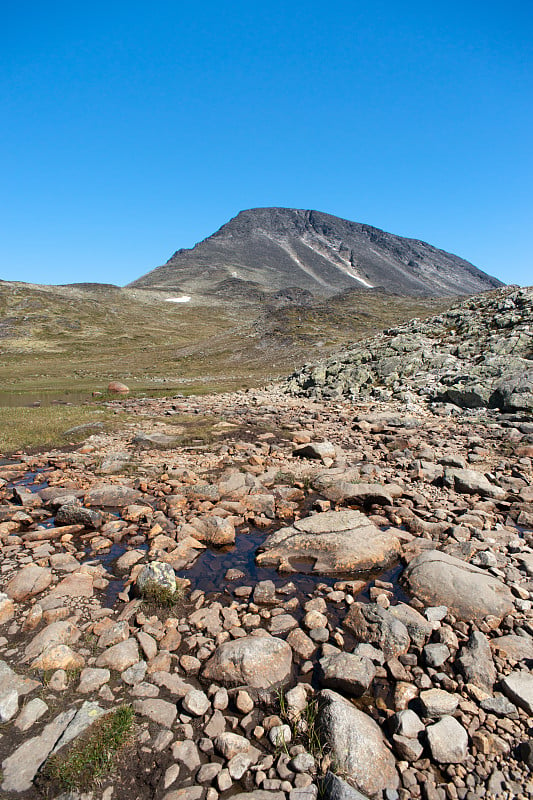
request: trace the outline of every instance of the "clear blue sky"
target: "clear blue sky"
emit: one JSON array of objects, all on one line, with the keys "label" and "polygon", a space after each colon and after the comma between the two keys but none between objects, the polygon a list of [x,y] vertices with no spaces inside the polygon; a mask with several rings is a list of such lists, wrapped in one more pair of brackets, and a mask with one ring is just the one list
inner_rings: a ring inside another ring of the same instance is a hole
[{"label": "clear blue sky", "polygon": [[425,241],[458,254],[506,282],[533,284],[532,236],[533,232],[533,6],[526,0],[422,2],[324,2],[293,0],[185,3],[178,0],[30,1],[2,4],[0,68],[0,279],[48,283],[94,281],[124,284],[166,261],[179,247],[191,247],[245,207],[280,206],[316,209]]}]

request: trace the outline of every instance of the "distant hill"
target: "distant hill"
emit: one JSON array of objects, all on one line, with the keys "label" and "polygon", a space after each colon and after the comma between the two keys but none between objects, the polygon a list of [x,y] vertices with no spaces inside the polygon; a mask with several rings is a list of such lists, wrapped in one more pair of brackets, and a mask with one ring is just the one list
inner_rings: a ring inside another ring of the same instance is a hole
[{"label": "distant hill", "polygon": [[217,231],[191,249],[179,249],[165,265],[158,267],[129,285],[138,288],[170,290],[190,295],[254,295],[298,288],[317,296],[330,296],[346,289],[381,288],[404,295],[448,296],[473,294],[503,286],[501,282],[483,272],[467,261],[423,242],[398,236],[364,224],[349,221],[317,211],[279,208],[260,208],[242,211]]}]

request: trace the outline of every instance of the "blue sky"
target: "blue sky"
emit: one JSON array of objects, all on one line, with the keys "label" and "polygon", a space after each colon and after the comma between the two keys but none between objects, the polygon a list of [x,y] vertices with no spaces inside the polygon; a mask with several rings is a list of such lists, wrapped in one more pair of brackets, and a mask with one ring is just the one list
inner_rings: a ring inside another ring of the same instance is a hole
[{"label": "blue sky", "polygon": [[241,210],[264,205],[316,209],[422,240],[460,255],[506,282],[533,284],[531,241],[533,226],[533,8],[530,2],[377,2],[369,3],[305,0],[183,3],[177,0],[3,3],[0,57],[0,275],[2,279],[46,283],[82,281],[126,283],[167,260],[177,248],[192,246]]}]

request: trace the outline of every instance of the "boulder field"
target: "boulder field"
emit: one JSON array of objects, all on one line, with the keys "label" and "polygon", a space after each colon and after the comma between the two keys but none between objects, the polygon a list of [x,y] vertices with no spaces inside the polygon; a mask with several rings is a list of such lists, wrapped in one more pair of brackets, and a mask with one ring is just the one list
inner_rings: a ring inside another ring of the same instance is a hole
[{"label": "boulder field", "polygon": [[291,394],[326,399],[344,397],[352,398],[405,399],[414,394],[433,402],[454,404],[464,408],[497,408],[510,412],[533,412],[533,288],[506,287],[499,290],[468,298],[440,315],[424,320],[415,319],[406,324],[387,330],[375,337],[356,344],[319,364],[308,365],[294,373],[285,383],[285,390]]},{"label": "boulder field", "polygon": [[[69,450],[18,456],[0,466],[0,794],[3,800],[49,798],[192,800],[315,800],[320,796],[330,800],[524,800],[532,796],[533,630],[533,421],[523,409],[468,408],[423,402],[418,396],[372,400],[295,398],[276,386],[228,395],[161,399],[115,398],[106,404],[128,420],[118,432],[96,431]],[[135,712],[134,736],[112,772],[82,794],[46,783],[46,765],[90,735],[104,715],[126,704]],[[178,445],[172,431],[172,417],[185,413],[212,421],[212,438]],[[515,314],[521,295],[513,290],[501,315]]]}]

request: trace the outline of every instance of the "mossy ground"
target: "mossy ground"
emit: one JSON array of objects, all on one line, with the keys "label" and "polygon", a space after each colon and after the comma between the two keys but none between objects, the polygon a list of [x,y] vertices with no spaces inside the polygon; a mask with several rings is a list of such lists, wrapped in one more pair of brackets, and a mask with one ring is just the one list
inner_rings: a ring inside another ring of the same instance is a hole
[{"label": "mossy ground", "polygon": [[68,791],[85,792],[90,790],[106,775],[111,772],[121,750],[133,741],[133,732],[134,714],[130,705],[122,705],[96,722],[69,747],[66,753],[60,752],[48,759],[43,770],[43,787],[56,787]]},{"label": "mossy ground", "polygon": [[22,407],[0,407],[0,454],[8,455],[22,448],[27,450],[57,446],[65,446],[78,441],[85,436],[81,432],[66,436],[65,432],[75,426],[101,422],[106,430],[110,430],[120,424],[113,414],[102,407],[94,404],[78,406],[46,406],[34,408]]}]

